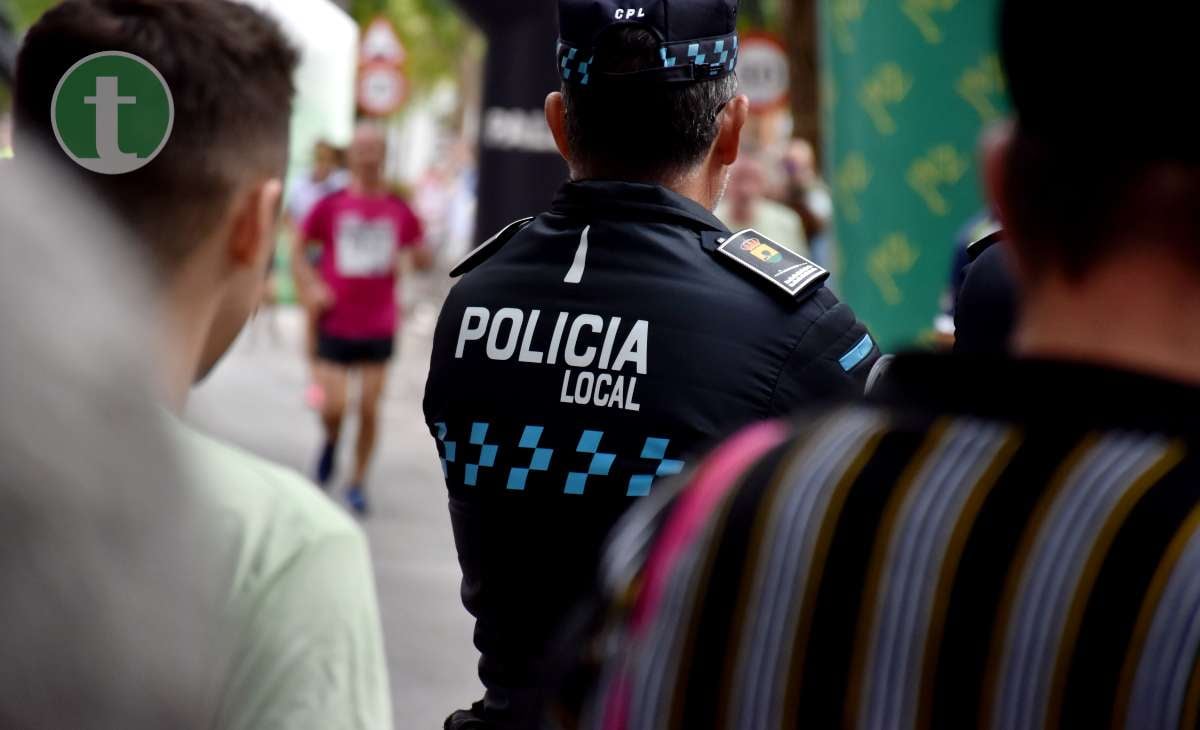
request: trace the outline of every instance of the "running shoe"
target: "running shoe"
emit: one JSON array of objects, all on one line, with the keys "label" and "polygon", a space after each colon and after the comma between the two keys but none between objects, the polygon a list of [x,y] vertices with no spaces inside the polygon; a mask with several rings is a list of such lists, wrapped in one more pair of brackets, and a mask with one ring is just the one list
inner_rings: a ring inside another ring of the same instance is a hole
[{"label": "running shoe", "polygon": [[355,514],[361,517],[365,517],[369,511],[368,504],[364,489],[358,485],[354,485],[347,490],[345,498],[348,505]]},{"label": "running shoe", "polygon": [[331,441],[327,441],[323,448],[316,468],[315,477],[317,484],[323,488],[327,488],[330,479],[336,467],[336,442]]}]

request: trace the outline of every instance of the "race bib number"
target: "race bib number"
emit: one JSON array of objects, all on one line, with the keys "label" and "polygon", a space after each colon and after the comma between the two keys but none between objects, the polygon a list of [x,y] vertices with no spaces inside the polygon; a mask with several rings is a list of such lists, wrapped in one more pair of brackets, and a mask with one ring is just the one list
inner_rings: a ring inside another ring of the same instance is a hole
[{"label": "race bib number", "polygon": [[394,269],[397,234],[394,222],[386,218],[366,220],[351,214],[339,218],[336,234],[336,267],[339,274],[345,277],[365,277],[387,275]]}]

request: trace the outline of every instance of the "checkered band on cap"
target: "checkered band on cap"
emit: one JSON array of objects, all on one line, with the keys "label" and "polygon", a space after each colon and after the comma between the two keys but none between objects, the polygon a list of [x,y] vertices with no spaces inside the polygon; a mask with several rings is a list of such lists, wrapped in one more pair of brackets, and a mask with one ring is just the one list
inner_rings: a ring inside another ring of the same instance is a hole
[{"label": "checkered band on cap", "polygon": [[558,53],[560,73],[562,78],[567,81],[588,86],[590,79],[589,69],[594,60],[594,55],[590,54],[585,56],[576,48],[559,41],[558,46]]},{"label": "checkered band on cap", "polygon": [[664,83],[700,81],[719,78],[733,72],[736,68],[738,53],[738,37],[735,33],[721,37],[674,43],[663,44],[659,50],[662,61],[662,67],[624,74],[596,74],[593,69],[595,54],[591,51],[586,52],[560,40],[558,44],[558,62],[560,75],[567,82],[588,85],[602,78],[607,82],[618,81],[640,81]]},{"label": "checkered band on cap", "polygon": [[696,66],[696,78],[716,78],[734,71],[738,55],[738,35],[732,34],[726,37],[663,45],[660,51],[664,67],[672,67],[690,64]]}]

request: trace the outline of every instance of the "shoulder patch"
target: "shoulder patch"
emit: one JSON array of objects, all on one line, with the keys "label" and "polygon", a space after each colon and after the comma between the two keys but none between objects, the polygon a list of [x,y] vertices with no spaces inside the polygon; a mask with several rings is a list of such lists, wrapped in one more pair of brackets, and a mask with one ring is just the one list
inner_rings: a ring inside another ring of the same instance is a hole
[{"label": "shoulder patch", "polygon": [[449,274],[451,278],[460,276],[472,270],[487,259],[497,251],[517,233],[532,221],[535,217],[527,217],[512,222],[500,231],[468,253],[453,266]]},{"label": "shoulder patch", "polygon": [[795,252],[752,229],[745,229],[726,238],[715,250],[714,255],[727,262],[735,262],[736,266],[754,273],[754,279],[768,288],[780,291],[791,298],[802,299],[818,289],[829,276],[829,271]]},{"label": "shoulder patch", "polygon": [[869,333],[863,335],[849,351],[839,358],[839,363],[844,372],[848,372],[863,362],[875,350],[875,343]]}]

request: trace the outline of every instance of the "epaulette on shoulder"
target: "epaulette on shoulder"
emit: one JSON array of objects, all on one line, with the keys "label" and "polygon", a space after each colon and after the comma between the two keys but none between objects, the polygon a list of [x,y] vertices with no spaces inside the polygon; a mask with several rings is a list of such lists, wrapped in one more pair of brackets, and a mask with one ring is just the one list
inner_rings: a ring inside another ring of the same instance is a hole
[{"label": "epaulette on shoulder", "polygon": [[468,253],[454,265],[450,272],[450,277],[457,277],[469,272],[488,259],[516,234],[532,221],[535,217],[527,217],[512,222],[490,238]]},{"label": "epaulette on shoulder", "polygon": [[719,260],[736,269],[749,274],[752,280],[772,292],[781,293],[791,299],[801,301],[820,289],[831,273],[812,261],[752,229],[746,229],[726,237],[718,234],[710,241],[710,233],[704,233],[704,248]]}]

